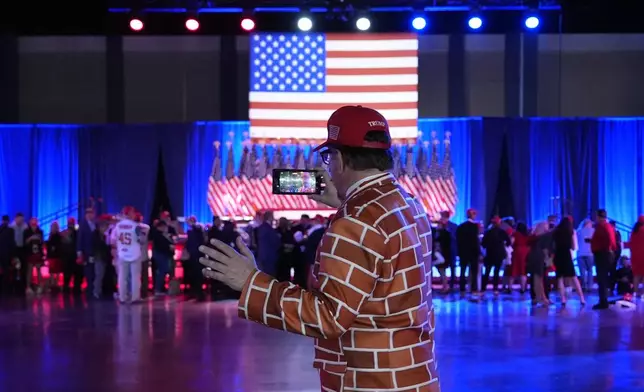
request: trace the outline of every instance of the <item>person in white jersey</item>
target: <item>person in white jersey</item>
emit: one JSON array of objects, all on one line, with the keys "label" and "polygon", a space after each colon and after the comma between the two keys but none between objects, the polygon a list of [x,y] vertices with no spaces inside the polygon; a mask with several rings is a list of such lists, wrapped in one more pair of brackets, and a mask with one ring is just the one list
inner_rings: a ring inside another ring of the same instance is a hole
[{"label": "person in white jersey", "polygon": [[140,300],[141,264],[141,243],[142,231],[139,223],[135,222],[136,212],[134,208],[126,206],[123,210],[123,218],[115,224],[111,234],[111,243],[116,249],[116,255],[115,260],[118,272],[118,285],[119,301],[122,303],[130,303]]}]

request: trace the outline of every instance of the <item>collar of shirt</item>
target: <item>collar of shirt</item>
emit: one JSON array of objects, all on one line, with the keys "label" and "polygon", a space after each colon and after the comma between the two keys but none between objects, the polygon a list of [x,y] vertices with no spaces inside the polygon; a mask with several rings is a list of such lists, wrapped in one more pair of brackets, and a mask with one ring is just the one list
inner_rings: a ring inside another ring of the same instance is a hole
[{"label": "collar of shirt", "polygon": [[390,177],[392,181],[395,180],[392,173],[387,172],[384,172],[368,176],[360,180],[355,183],[350,187],[348,189],[346,193],[345,202],[358,193],[368,187],[372,185],[372,183],[380,181],[384,179],[388,179]]}]

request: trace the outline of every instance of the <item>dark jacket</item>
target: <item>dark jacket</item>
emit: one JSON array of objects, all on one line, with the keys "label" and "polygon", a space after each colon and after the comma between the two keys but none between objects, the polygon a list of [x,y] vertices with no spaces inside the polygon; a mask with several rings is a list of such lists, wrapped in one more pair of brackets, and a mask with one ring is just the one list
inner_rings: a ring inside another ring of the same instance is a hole
[{"label": "dark jacket", "polygon": [[77,234],[77,251],[82,252],[83,254],[83,258],[86,262],[92,252],[93,238],[93,230],[87,220],[81,220]]},{"label": "dark jacket", "polygon": [[481,251],[480,246],[480,238],[479,240],[480,229],[478,224],[468,220],[457,227],[456,232],[456,240],[458,255],[461,259],[478,260]]},{"label": "dark jacket", "polygon": [[111,258],[111,247],[107,243],[105,233],[101,233],[97,228],[92,234],[92,250],[90,255],[94,258],[99,261],[105,262],[109,262]]},{"label": "dark jacket", "polygon": [[26,253],[27,257],[32,257],[37,256],[42,257],[44,254],[44,250],[43,248],[45,244],[43,236],[44,234],[40,228],[35,229],[35,230],[30,227],[23,232]]},{"label": "dark jacket", "polygon": [[506,231],[499,227],[493,227],[485,232],[482,242],[482,246],[486,249],[486,253],[485,258],[486,262],[496,263],[501,262],[507,257],[506,247],[510,246],[511,242],[510,238]]},{"label": "dark jacket", "polygon": [[436,235],[436,242],[440,247],[441,253],[445,259],[445,264],[450,265],[454,262],[455,258],[456,243],[455,234],[449,231],[449,226],[446,228],[441,228],[437,230]]},{"label": "dark jacket", "polygon": [[175,252],[171,249],[171,245],[175,245],[169,234],[165,235],[162,232],[158,231],[153,240],[153,253],[155,253],[171,257],[173,257]]},{"label": "dark jacket", "polygon": [[7,262],[9,262],[12,258],[16,256],[16,251],[15,234],[14,230],[10,226],[6,224],[2,224],[0,227],[0,264]]},{"label": "dark jacket", "polygon": [[62,257],[70,263],[74,262],[75,263],[77,251],[78,231],[74,228],[68,228],[62,232]]},{"label": "dark jacket", "polygon": [[184,246],[188,252],[191,259],[198,259],[201,254],[199,251],[199,247],[204,244],[204,233],[203,229],[199,226],[193,226],[188,230],[187,235],[187,239]]},{"label": "dark jacket", "polygon": [[49,239],[48,239],[46,244],[47,254],[47,259],[59,259],[62,257],[63,253],[62,241],[62,237],[61,233],[50,233]]},{"label": "dark jacket", "polygon": [[272,226],[267,223],[263,223],[256,228],[255,228],[257,236],[257,263],[260,270],[272,276],[275,276],[277,261],[279,257],[279,252],[281,244],[280,238],[276,230]]},{"label": "dark jacket", "polygon": [[326,231],[326,227],[320,227],[322,228],[312,231],[304,243],[304,258],[306,263],[310,265],[314,264],[317,253],[318,246],[319,246]]}]

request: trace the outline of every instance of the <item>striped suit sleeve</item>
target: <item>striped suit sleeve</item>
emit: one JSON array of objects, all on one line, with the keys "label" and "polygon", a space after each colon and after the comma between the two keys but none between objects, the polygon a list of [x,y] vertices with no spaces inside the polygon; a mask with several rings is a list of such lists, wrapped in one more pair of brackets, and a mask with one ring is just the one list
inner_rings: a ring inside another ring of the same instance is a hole
[{"label": "striped suit sleeve", "polygon": [[370,296],[375,286],[380,262],[383,258],[381,249],[386,239],[382,233],[354,219],[342,218],[335,220],[323,237],[318,254],[319,270],[318,278],[320,285],[318,291],[308,291],[287,282],[279,282],[268,275],[258,271],[253,274],[245,284],[239,304],[239,316],[271,327],[307,336],[327,339],[341,336],[353,323],[365,299]]}]

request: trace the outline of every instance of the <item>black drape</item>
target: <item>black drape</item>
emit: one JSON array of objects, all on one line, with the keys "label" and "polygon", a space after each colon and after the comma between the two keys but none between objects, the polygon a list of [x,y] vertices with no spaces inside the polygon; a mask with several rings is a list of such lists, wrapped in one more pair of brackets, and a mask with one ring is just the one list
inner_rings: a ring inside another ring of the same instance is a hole
[{"label": "black drape", "polygon": [[167,179],[163,157],[163,153],[159,147],[159,153],[158,157],[156,175],[154,195],[154,199],[151,211],[149,222],[152,222],[159,217],[160,213],[167,210],[173,218],[175,215],[169,198],[168,187],[166,180]]},{"label": "black drape", "polygon": [[178,216],[182,216],[189,215],[189,212],[184,211],[184,189],[186,177],[186,163],[193,159],[201,159],[210,160],[206,157],[194,157],[188,156],[188,141],[194,124],[171,124],[165,125],[157,126],[164,172],[165,172],[165,182],[167,185],[167,192],[168,202],[172,212]]},{"label": "black drape", "polygon": [[504,136],[506,131],[504,124],[505,119],[497,118],[483,119],[483,129],[482,146],[485,182],[485,186],[481,191],[485,192],[485,211],[482,211],[481,219],[487,219],[495,213],[494,208],[499,178],[499,172],[501,165],[501,156]]},{"label": "black drape", "polygon": [[529,147],[530,141],[530,119],[506,119],[504,125],[506,132],[505,142],[507,146],[508,160],[508,172],[513,201],[514,212],[513,216],[519,220],[530,221],[531,190],[529,186],[530,170],[531,159],[530,158],[531,151]]}]

